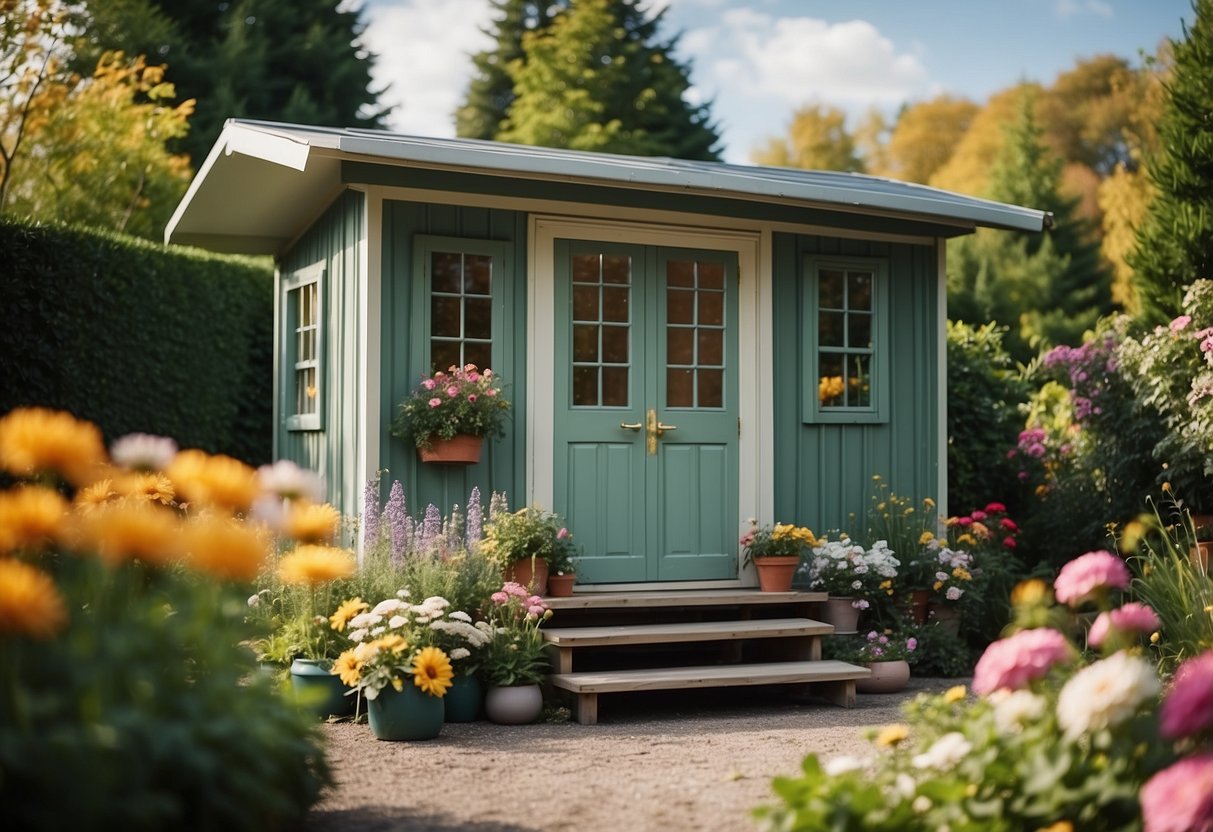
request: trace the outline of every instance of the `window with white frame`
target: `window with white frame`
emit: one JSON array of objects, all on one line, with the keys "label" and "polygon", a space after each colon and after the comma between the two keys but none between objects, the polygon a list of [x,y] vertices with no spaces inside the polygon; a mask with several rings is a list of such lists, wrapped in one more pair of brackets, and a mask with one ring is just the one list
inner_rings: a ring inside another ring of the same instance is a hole
[{"label": "window with white frame", "polygon": [[292,273],[283,282],[283,318],[284,408],[288,430],[318,430],[322,428],[323,340],[323,291],[324,263],[317,263]]}]

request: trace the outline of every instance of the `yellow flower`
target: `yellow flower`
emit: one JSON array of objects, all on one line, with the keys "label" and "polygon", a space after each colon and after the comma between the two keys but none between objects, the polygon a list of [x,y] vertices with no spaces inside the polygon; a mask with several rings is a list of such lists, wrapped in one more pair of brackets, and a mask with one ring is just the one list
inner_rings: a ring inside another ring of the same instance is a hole
[{"label": "yellow flower", "polygon": [[820,402],[826,402],[841,397],[844,390],[844,384],[841,376],[824,376],[819,378],[819,388],[818,393]]},{"label": "yellow flower", "polygon": [[330,672],[334,675],[338,675],[345,686],[352,687],[358,683],[364,662],[357,657],[353,649],[345,651],[335,659]]},{"label": "yellow flower", "polygon": [[970,525],[971,532],[981,539],[986,540],[990,539],[990,533],[988,527],[979,522],[975,522]]},{"label": "yellow flower", "polygon": [[332,629],[338,632],[344,632],[349,620],[359,613],[369,609],[369,604],[365,602],[359,597],[345,600],[329,618]]},{"label": "yellow flower", "polygon": [[188,502],[212,506],[235,512],[246,512],[260,492],[254,470],[240,461],[224,455],[211,456],[199,450],[191,449],[176,454],[167,470],[168,477],[174,483],[179,494]]},{"label": "yellow flower", "polygon": [[0,494],[0,553],[21,549],[38,550],[59,539],[62,535],[64,522],[68,507],[66,500],[55,491],[43,487],[23,486]]},{"label": "yellow flower", "polygon": [[1067,820],[1060,820],[1046,827],[1039,828],[1038,832],[1073,832],[1074,828],[1072,823]]},{"label": "yellow flower", "polygon": [[283,557],[279,565],[279,576],[285,583],[317,585],[352,575],[356,566],[353,557],[347,551],[333,547],[310,545],[301,545]]},{"label": "yellow flower", "polygon": [[396,633],[391,633],[374,640],[371,644],[375,651],[388,651],[399,654],[407,650],[409,646],[407,640],[402,636]]},{"label": "yellow flower", "polygon": [[174,485],[168,478],[161,474],[153,472],[146,473],[131,473],[113,480],[113,488],[122,495],[159,503],[166,506],[173,506],[176,495]]},{"label": "yellow flower", "polygon": [[1160,639],[1160,633],[1156,631],[1151,634],[1150,639],[1151,644],[1157,644]]},{"label": "yellow flower", "polygon": [[20,477],[28,477],[53,472],[75,485],[82,486],[91,482],[98,468],[107,458],[100,430],[93,424],[77,419],[68,413],[41,408],[18,408],[0,419],[0,468]]},{"label": "yellow flower", "polygon": [[1036,578],[1020,582],[1011,592],[1011,601],[1013,606],[1033,606],[1048,603],[1049,595],[1048,585],[1041,579]]},{"label": "yellow flower", "polygon": [[962,567],[956,566],[952,572],[952,576],[960,580],[966,581],[970,581],[972,577],[971,573]]},{"label": "yellow flower", "polygon": [[113,479],[102,479],[78,491],[74,501],[76,508],[85,514],[117,498],[119,494],[113,488]]},{"label": "yellow flower", "polygon": [[963,700],[966,695],[966,687],[963,685],[958,685],[948,689],[944,695],[944,701],[949,704],[952,704]]},{"label": "yellow flower", "polygon": [[928,531],[924,531],[920,537],[918,541],[919,545],[925,545],[929,543],[933,540],[935,536],[932,532]]},{"label": "yellow flower", "polygon": [[331,542],[337,534],[342,515],[330,504],[313,504],[292,502],[284,524],[284,534],[302,543],[324,543]]},{"label": "yellow flower", "polygon": [[892,580],[887,579],[881,582],[879,586],[882,589],[889,589],[892,585]]},{"label": "yellow flower", "polygon": [[936,503],[931,497],[926,497],[923,501],[924,507],[929,510],[936,508]]},{"label": "yellow flower", "polygon": [[933,591],[937,591],[941,589],[943,585],[943,583],[939,581],[935,581],[933,585]]},{"label": "yellow flower", "polygon": [[909,731],[907,726],[903,724],[894,724],[884,727],[878,734],[875,741],[877,746],[884,747],[894,747],[906,739],[909,735]]},{"label": "yellow flower", "polygon": [[452,685],[453,669],[448,657],[441,649],[434,647],[426,647],[419,651],[414,658],[413,666],[414,684],[423,692],[436,697],[442,697]]},{"label": "yellow flower", "polygon": [[957,541],[958,544],[971,546],[976,544],[976,539],[971,535],[967,533],[964,533],[958,536]]},{"label": "yellow flower", "polygon": [[186,525],[182,541],[189,565],[221,579],[242,582],[252,581],[262,569],[270,554],[270,542],[265,533],[257,528],[225,516],[208,515],[194,518]]},{"label": "yellow flower", "polygon": [[49,639],[66,626],[68,616],[65,602],[52,578],[40,570],[21,561],[7,559],[0,561],[0,634],[18,634],[41,640]]},{"label": "yellow flower", "polygon": [[94,553],[112,567],[132,559],[155,565],[163,565],[176,558],[179,552],[180,525],[172,512],[149,503],[124,500],[104,505],[81,518],[75,548]]}]

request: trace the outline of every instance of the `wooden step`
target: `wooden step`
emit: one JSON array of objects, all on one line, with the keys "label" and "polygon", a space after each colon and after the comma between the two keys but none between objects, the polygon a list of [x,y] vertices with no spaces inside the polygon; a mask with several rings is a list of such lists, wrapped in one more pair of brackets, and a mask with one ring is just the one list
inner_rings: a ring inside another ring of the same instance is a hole
[{"label": "wooden step", "polygon": [[759,638],[795,638],[799,640],[792,651],[795,658],[810,660],[821,659],[820,637],[834,632],[832,625],[804,618],[780,618],[732,621],[685,622],[662,624],[547,628],[541,630],[544,639],[554,646],[556,654],[554,668],[557,673],[571,673],[574,648],[647,644],[665,644],[736,640]]},{"label": "wooden step", "polygon": [[621,592],[578,592],[569,597],[550,597],[543,600],[553,611],[568,610],[641,609],[654,608],[677,608],[699,606],[753,606],[787,604],[802,604],[824,602],[829,593],[801,591],[777,592],[764,592],[750,588],[729,589],[639,591]]},{"label": "wooden step", "polygon": [[597,723],[597,696],[602,693],[777,684],[819,684],[824,696],[841,707],[853,707],[855,703],[855,679],[868,677],[872,671],[866,668],[832,660],[821,661],[780,662],[759,664],[690,667],[581,673],[557,673],[549,677],[550,684],[555,688],[569,691],[576,696],[576,718],[579,723],[590,725]]}]

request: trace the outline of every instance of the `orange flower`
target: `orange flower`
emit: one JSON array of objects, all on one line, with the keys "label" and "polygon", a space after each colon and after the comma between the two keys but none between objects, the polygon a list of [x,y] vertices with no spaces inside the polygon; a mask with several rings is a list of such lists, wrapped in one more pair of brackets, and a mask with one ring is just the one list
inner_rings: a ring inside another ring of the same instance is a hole
[{"label": "orange flower", "polygon": [[333,547],[310,545],[301,545],[283,557],[279,565],[279,576],[286,583],[316,585],[352,575],[356,567],[355,561],[349,552]]},{"label": "orange flower", "polygon": [[89,422],[78,420],[69,413],[41,408],[18,408],[0,419],[0,467],[19,477],[31,477],[46,473],[57,473],[73,485],[82,486],[92,481],[98,468],[107,458],[100,430]]},{"label": "orange flower", "polygon": [[340,513],[330,504],[316,504],[292,502],[284,522],[283,530],[286,535],[302,543],[330,543],[336,536],[341,518]]},{"label": "orange flower", "polygon": [[182,542],[187,563],[193,567],[222,579],[245,582],[254,580],[269,557],[270,543],[265,533],[254,527],[228,517],[214,516],[200,516],[192,519],[185,524]]},{"label": "orange flower", "polygon": [[162,474],[152,472],[150,473],[131,473],[117,478],[114,482],[114,488],[122,495],[159,503],[166,506],[173,506],[175,497],[175,489],[173,483]]},{"label": "orange flower", "polygon": [[23,486],[0,494],[0,553],[23,549],[38,550],[57,540],[62,536],[68,507],[66,500],[55,491],[43,487]]},{"label": "orange flower", "polygon": [[246,512],[259,493],[255,472],[252,468],[233,458],[222,455],[211,456],[200,450],[192,449],[178,453],[168,467],[167,473],[182,498],[187,501],[235,512]]},{"label": "orange flower", "polygon": [[13,560],[0,560],[0,634],[18,634],[41,640],[49,639],[65,627],[68,619],[66,604],[52,578],[45,573],[21,561]]},{"label": "orange flower", "polygon": [[126,499],[101,506],[80,519],[76,549],[94,553],[111,566],[116,566],[135,558],[151,565],[164,565],[176,558],[179,552],[180,525],[174,513],[147,502]]}]

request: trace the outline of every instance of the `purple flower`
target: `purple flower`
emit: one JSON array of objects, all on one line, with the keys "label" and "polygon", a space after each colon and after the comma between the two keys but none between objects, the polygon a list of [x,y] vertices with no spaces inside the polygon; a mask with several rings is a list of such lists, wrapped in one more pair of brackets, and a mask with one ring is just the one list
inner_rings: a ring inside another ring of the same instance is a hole
[{"label": "purple flower", "polygon": [[378,477],[367,480],[364,490],[364,502],[362,519],[363,525],[363,544],[365,549],[371,549],[379,542],[380,530],[379,520],[380,512],[379,502],[380,498],[380,489]]},{"label": "purple flower", "polygon": [[417,536],[416,547],[417,551],[427,551],[441,535],[442,529],[442,520],[438,508],[431,502],[427,507],[424,518]]},{"label": "purple flower", "polygon": [[399,565],[403,560],[412,538],[412,524],[407,512],[404,492],[401,484],[398,480],[393,482],[388,501],[384,511],[384,515],[389,531],[391,545],[391,563]]}]

